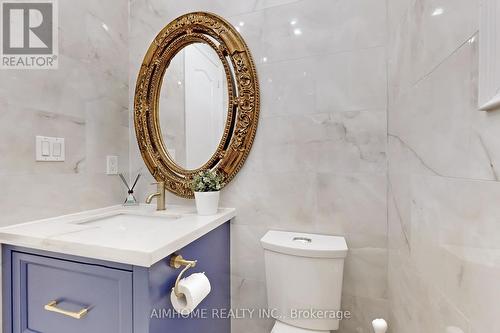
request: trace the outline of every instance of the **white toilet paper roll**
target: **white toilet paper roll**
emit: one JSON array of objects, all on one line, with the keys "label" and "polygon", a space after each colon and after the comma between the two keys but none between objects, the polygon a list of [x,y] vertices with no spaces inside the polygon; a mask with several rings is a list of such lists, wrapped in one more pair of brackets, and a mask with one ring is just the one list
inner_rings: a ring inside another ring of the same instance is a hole
[{"label": "white toilet paper roll", "polygon": [[173,288],[170,296],[173,307],[177,312],[183,315],[186,315],[192,312],[203,300],[211,291],[211,287],[210,282],[204,273],[195,273],[180,280],[178,286],[178,290],[181,294],[181,296],[177,298]]}]

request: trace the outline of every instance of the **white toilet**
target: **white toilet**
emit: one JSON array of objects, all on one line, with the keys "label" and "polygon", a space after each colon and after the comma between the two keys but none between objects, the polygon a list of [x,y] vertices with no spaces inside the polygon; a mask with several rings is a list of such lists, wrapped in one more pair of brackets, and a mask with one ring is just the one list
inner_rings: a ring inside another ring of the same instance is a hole
[{"label": "white toilet", "polygon": [[339,328],[338,310],[340,311],[344,262],[348,249],[344,237],[277,231],[270,231],[260,240],[264,250],[265,261],[268,305],[270,312],[276,321],[271,333],[325,333]]}]

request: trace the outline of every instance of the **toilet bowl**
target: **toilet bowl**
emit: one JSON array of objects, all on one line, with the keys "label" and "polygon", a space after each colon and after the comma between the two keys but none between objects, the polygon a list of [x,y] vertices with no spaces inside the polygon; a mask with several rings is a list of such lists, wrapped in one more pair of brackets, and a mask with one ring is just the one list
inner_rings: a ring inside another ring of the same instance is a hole
[{"label": "toilet bowl", "polygon": [[[268,231],[261,240],[264,252],[268,306],[276,320],[272,333],[313,333],[333,331],[339,329],[339,319],[337,315],[340,311],[344,262],[348,249],[344,237],[280,231]],[[312,316],[313,312],[322,316]]]},{"label": "toilet bowl", "polygon": [[310,330],[297,327],[289,325],[279,321],[276,321],[271,332],[272,333],[328,333],[331,331],[327,331],[321,330],[322,331],[314,330]]}]

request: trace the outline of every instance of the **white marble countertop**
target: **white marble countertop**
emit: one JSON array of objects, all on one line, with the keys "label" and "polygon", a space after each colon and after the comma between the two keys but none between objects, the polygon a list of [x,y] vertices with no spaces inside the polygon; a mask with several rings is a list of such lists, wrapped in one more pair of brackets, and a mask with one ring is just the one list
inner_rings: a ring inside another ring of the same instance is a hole
[{"label": "white marble countertop", "polygon": [[234,208],[220,208],[217,215],[207,216],[197,216],[195,207],[175,206],[168,206],[167,210],[158,212],[155,205],[143,205],[135,207],[125,207],[121,206],[114,206],[46,219],[0,228],[0,243],[26,247],[36,249],[109,261],[146,267],[150,267],[155,263],[192,242],[233,218],[236,212]]}]

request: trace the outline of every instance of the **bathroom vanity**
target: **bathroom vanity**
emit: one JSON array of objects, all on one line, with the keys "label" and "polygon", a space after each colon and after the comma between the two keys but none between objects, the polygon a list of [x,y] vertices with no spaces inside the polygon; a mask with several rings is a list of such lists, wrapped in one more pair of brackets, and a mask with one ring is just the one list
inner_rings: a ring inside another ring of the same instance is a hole
[{"label": "bathroom vanity", "polygon": [[[197,216],[193,207],[169,206],[166,211],[157,212],[153,206],[144,205],[139,207],[126,208],[117,206],[17,225],[0,229],[0,240],[2,244],[3,302],[3,333],[89,333],[148,333],[183,332],[230,333],[230,319],[211,316],[221,309],[230,309],[230,247],[229,220],[235,216],[235,209],[220,209],[216,216]],[[212,291],[197,308],[204,309],[185,319],[173,311],[170,300],[170,293],[181,270],[169,267],[169,259],[173,253],[181,254],[184,258],[198,261],[196,266],[186,273],[205,272],[211,283]]]}]

